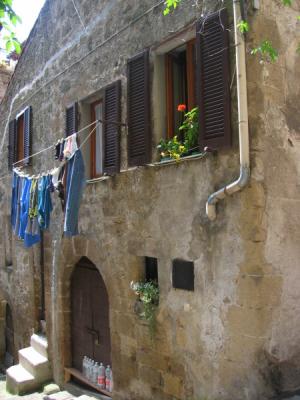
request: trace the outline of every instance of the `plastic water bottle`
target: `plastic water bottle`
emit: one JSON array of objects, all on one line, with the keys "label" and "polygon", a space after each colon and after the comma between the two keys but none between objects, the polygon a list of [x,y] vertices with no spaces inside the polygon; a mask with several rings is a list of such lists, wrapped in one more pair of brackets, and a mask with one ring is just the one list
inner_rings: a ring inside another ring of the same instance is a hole
[{"label": "plastic water bottle", "polygon": [[112,368],[110,371],[110,383],[109,392],[112,392],[113,390],[113,377]]},{"label": "plastic water bottle", "polygon": [[95,384],[97,384],[98,372],[99,367],[98,362],[96,362],[93,367],[92,382]]},{"label": "plastic water bottle", "polygon": [[82,364],[82,372],[85,377],[86,375],[87,359],[87,356],[84,356]]},{"label": "plastic water bottle", "polygon": [[109,365],[108,365],[105,371],[105,387],[106,391],[108,391],[109,392],[111,388],[111,370]]},{"label": "plastic water bottle", "polygon": [[99,388],[104,389],[105,389],[105,368],[103,364],[104,363],[100,363],[100,365],[98,371],[98,384]]},{"label": "plastic water bottle", "polygon": [[88,372],[87,376],[88,380],[92,381],[93,374],[93,370],[94,362],[91,358],[89,361]]}]

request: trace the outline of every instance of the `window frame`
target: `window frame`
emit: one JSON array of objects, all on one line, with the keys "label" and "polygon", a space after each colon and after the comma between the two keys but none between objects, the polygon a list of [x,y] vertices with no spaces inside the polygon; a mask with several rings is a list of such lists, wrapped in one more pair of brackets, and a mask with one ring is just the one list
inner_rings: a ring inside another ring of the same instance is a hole
[{"label": "window frame", "polygon": [[[171,139],[175,135],[174,128],[174,110],[173,69],[173,62],[170,50],[165,55],[165,72],[166,80],[165,78],[166,86],[166,114],[167,122],[166,120],[167,139]],[[194,37],[186,42],[186,63],[187,85],[187,108],[189,111],[196,106],[196,83],[195,79],[196,75],[195,71],[196,67],[195,57],[196,51],[195,45],[196,43],[196,38]],[[181,46],[173,47],[173,51],[174,50]]]},{"label": "window frame", "polygon": [[[89,179],[95,179],[103,176],[103,174],[97,174],[96,171],[96,129],[91,136],[90,149],[90,174],[91,178]],[[102,104],[102,116],[103,114],[103,107],[104,105],[103,98],[100,98],[90,104],[90,113],[91,123],[92,123],[97,120],[96,119],[96,113],[95,109],[97,105]],[[103,163],[103,155],[104,151],[103,146],[103,139],[102,141],[102,146],[101,150],[102,154],[102,170],[104,166]],[[92,125],[91,130],[95,129],[95,125]],[[103,124],[102,126],[102,137],[103,135]]]},{"label": "window frame", "polygon": [[24,163],[20,160],[24,160],[25,154],[24,143],[24,139],[25,133],[24,135],[25,125],[25,111],[24,111],[18,115],[16,119],[16,126],[17,124],[16,131],[16,158],[14,162],[16,166],[24,165],[22,164]]}]

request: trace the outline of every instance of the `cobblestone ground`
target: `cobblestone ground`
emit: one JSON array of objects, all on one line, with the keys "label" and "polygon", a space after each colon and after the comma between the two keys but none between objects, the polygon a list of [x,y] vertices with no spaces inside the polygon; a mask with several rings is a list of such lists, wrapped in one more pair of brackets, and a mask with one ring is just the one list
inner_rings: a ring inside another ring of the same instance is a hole
[{"label": "cobblestone ground", "polygon": [[7,392],[6,389],[6,384],[5,379],[1,379],[0,384],[0,400],[71,400],[75,399],[82,400],[99,400],[94,397],[83,395],[79,397],[77,397],[73,395],[67,391],[62,391],[52,394],[46,394],[42,392],[37,392],[26,395],[21,396],[13,395]]}]

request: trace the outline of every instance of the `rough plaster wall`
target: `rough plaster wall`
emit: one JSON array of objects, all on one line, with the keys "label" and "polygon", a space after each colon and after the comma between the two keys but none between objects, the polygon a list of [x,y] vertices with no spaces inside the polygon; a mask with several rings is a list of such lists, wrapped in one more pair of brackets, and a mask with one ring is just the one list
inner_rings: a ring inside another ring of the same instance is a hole
[{"label": "rough plaster wall", "polygon": [[[161,167],[144,167],[124,172],[113,178],[87,186],[80,212],[80,236],[73,240],[61,240],[62,218],[59,202],[55,201],[51,230],[46,239],[45,249],[47,326],[55,379],[62,383],[64,366],[71,362],[69,330],[69,278],[76,262],[84,255],[89,257],[99,269],[107,286],[110,299],[110,316],[115,386],[114,399],[140,398],[171,399],[198,399],[205,395],[210,399],[263,399],[278,391],[299,387],[299,294],[299,196],[299,101],[299,59],[296,55],[295,27],[298,2],[290,9],[282,8],[278,2],[265,0],[258,11],[249,14],[253,28],[247,40],[249,47],[266,36],[271,37],[281,56],[277,65],[259,64],[256,58],[247,57],[252,179],[248,189],[219,204],[217,221],[207,221],[204,211],[207,197],[212,191],[235,178],[238,174],[237,123],[233,87],[233,108],[234,148],[202,160]],[[161,6],[155,8],[115,38],[109,37],[157,3],[153,1],[80,1],[78,7],[88,33],[83,30],[70,1],[47,1],[33,32],[9,89],[1,117],[2,150],[6,149],[5,131],[7,120],[30,103],[33,108],[33,151],[54,143],[64,128],[64,110],[67,104],[84,98],[116,79],[122,79],[123,115],[125,120],[126,80],[126,59],[146,47],[157,44],[192,21],[196,11],[192,1],[173,15],[163,19]],[[1,268],[1,280],[5,298],[10,300],[16,317],[17,346],[23,345],[36,323],[36,299],[38,287],[34,276],[38,263],[37,252],[25,251],[20,242],[13,242],[13,272]],[[158,332],[154,344],[149,338],[146,325],[134,314],[134,296],[129,289],[129,282],[142,276],[142,259],[144,255],[158,257],[161,296],[158,317]],[[171,261],[176,256],[195,261],[195,293],[189,293],[171,288]],[[33,171],[52,167],[53,161],[48,154],[34,160]],[[1,220],[9,214],[5,193],[7,186],[1,180]],[[122,130],[122,168],[126,169],[126,133]],[[215,3],[207,2],[202,6],[205,12],[215,9]],[[6,160],[3,156],[1,169],[6,170]],[[81,58],[90,51],[88,58]]]},{"label": "rough plaster wall", "polygon": [[0,65],[0,103],[4,96],[6,89],[10,80],[11,76],[13,72],[13,68],[10,67],[5,65]]}]

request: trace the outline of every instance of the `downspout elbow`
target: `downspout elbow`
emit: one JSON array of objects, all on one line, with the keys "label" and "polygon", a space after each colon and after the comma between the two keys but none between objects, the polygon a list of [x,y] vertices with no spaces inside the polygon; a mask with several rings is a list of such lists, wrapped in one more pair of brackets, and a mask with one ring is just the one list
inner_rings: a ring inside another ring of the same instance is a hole
[{"label": "downspout elbow", "polygon": [[227,196],[231,195],[236,192],[241,190],[248,184],[250,177],[250,166],[240,166],[240,174],[238,179],[230,184],[226,186],[211,194],[208,199],[206,205],[206,214],[210,220],[215,220],[217,215],[216,212],[216,206],[219,200],[223,199]]}]

